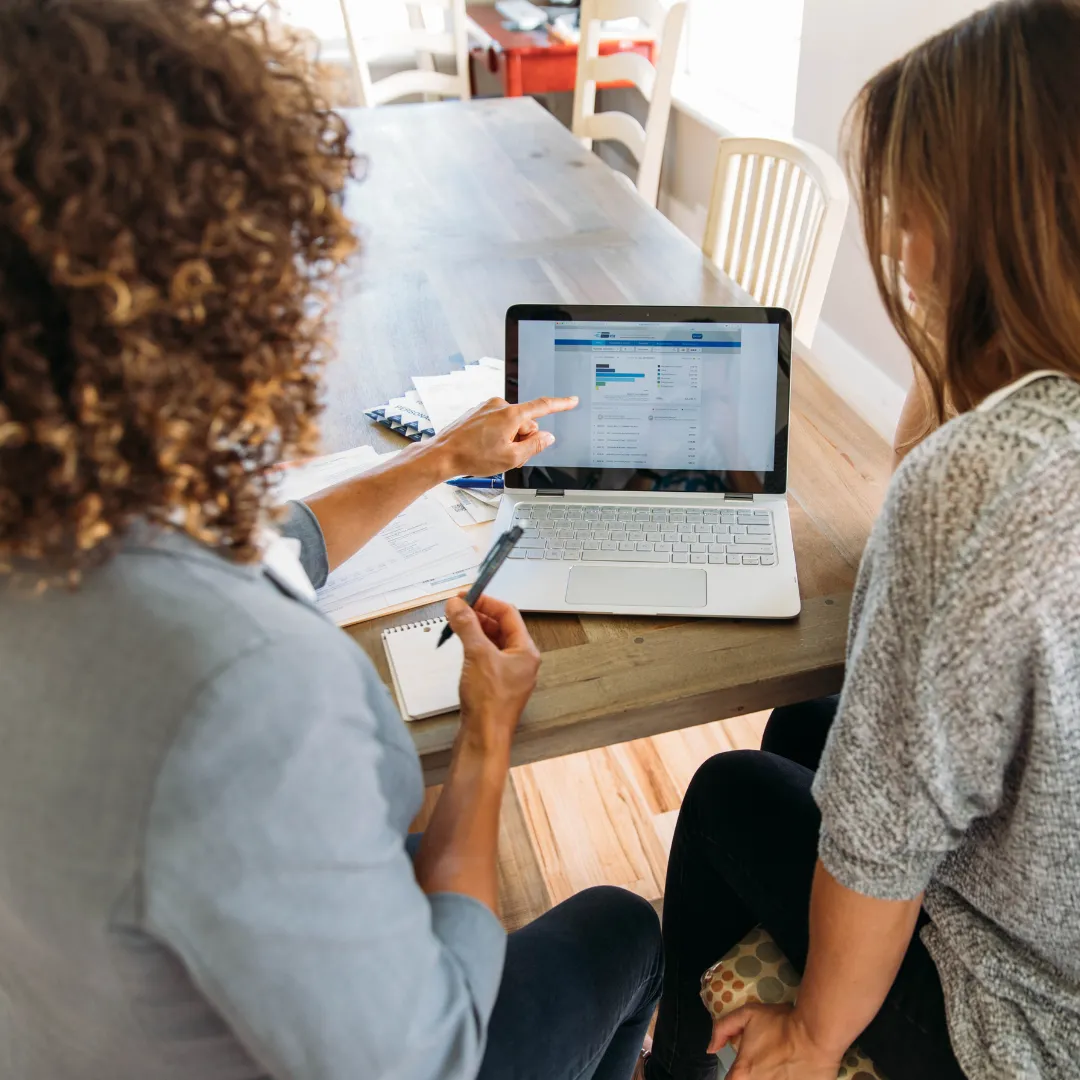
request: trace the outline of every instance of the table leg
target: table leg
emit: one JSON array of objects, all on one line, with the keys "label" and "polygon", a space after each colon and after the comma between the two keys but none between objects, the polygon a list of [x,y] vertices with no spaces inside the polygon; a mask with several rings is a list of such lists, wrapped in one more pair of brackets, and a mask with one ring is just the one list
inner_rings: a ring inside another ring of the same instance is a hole
[{"label": "table leg", "polygon": [[504,80],[504,92],[507,97],[519,97],[523,95],[522,59],[519,53],[513,51],[504,53],[505,65]]}]

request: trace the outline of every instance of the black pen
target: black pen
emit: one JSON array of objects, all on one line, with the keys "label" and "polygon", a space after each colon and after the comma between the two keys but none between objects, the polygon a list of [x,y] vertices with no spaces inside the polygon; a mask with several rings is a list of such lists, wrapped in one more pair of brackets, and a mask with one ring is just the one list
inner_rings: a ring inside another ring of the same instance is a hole
[{"label": "black pen", "polygon": [[[485,558],[480,568],[477,579],[465,597],[465,602],[472,608],[523,534],[523,529],[519,526],[515,526],[501,536]],[[448,621],[438,640],[436,648],[441,647],[454,633]]]}]

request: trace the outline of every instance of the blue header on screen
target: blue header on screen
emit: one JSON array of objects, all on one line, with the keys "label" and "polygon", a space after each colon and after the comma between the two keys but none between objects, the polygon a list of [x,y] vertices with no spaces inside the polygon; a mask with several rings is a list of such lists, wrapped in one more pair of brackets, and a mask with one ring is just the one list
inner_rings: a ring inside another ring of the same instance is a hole
[{"label": "blue header on screen", "polygon": [[553,341],[556,346],[563,345],[586,346],[603,346],[624,348],[633,346],[654,347],[683,347],[740,349],[741,342],[737,341],[671,340],[659,340],[655,339],[641,340],[631,340],[607,338],[593,339],[561,339],[557,338]]}]

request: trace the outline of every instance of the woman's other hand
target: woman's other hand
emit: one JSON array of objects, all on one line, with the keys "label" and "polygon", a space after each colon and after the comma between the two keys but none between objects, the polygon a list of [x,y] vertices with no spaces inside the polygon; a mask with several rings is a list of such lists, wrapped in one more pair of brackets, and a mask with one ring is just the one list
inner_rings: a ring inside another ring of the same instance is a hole
[{"label": "woman's other hand", "polygon": [[464,648],[464,665],[460,685],[461,723],[444,786],[420,845],[414,865],[417,882],[427,894],[458,893],[475,898],[497,914],[499,892],[497,866],[499,814],[509,770],[511,744],[519,717],[534,687],[540,663],[540,655],[515,607],[483,595],[472,610],[458,597],[447,602],[447,617]]},{"label": "woman's other hand", "polygon": [[550,414],[576,408],[578,397],[546,397],[513,406],[500,398],[493,398],[466,414],[432,440],[431,447],[445,454],[447,477],[461,475],[489,476],[520,467],[536,454],[552,445],[555,436],[538,428],[537,420]]},{"label": "woman's other hand", "polygon": [[520,613],[512,606],[483,594],[472,609],[461,598],[453,598],[447,604],[446,613],[451,626],[462,642],[465,657],[460,686],[462,736],[482,751],[499,750],[508,751],[521,714],[535,686],[540,663],[540,655],[526,628]]},{"label": "woman's other hand", "polygon": [[804,1027],[794,1009],[786,1005],[755,1005],[743,1006],[715,1023],[708,1051],[715,1054],[729,1042],[737,1042],[738,1056],[728,1075],[728,1080],[836,1080],[842,1058],[818,1047]]}]

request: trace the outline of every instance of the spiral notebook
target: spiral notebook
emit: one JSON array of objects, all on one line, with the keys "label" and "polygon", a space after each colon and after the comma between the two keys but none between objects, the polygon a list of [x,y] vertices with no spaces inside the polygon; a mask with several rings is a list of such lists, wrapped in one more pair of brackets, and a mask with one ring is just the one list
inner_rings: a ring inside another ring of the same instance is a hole
[{"label": "spiral notebook", "polygon": [[385,630],[382,634],[399,709],[406,720],[419,720],[455,710],[459,707],[459,686],[464,656],[460,640],[455,634],[438,650],[435,646],[446,623],[446,618],[436,618]]}]

